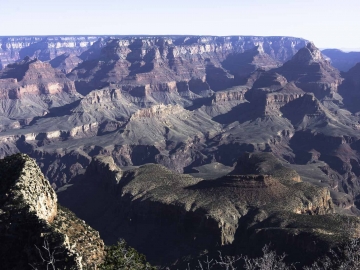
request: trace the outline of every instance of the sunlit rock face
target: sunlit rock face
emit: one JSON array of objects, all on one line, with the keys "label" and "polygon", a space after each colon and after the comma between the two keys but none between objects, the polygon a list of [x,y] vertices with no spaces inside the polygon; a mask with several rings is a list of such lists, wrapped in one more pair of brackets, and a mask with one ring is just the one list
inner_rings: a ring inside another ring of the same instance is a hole
[{"label": "sunlit rock face", "polygon": [[35,57],[42,61],[49,61],[65,53],[71,53],[75,55],[79,55],[86,50],[100,38],[95,36],[86,36],[82,37],[76,36],[60,36],[38,37],[0,37],[0,61],[3,69],[8,65],[24,58],[27,56],[31,57]]},{"label": "sunlit rock face", "polygon": [[150,37],[120,38],[107,41],[102,47],[93,50],[99,52],[97,57],[90,57],[88,61],[85,61],[70,73],[68,77],[75,81],[79,92],[86,95],[91,89],[106,86],[110,84],[133,85],[148,85],[150,89],[155,89],[161,84],[170,82],[189,83],[200,80],[208,86],[197,85],[189,88],[192,92],[199,93],[205,90],[212,90],[217,91],[225,89],[243,81],[245,77],[258,68],[270,69],[278,66],[290,58],[302,47],[306,45],[306,41],[301,39],[277,37],[186,37],[170,37]]},{"label": "sunlit rock face", "polygon": [[21,61],[7,65],[7,67],[0,71],[0,102],[1,104],[0,115],[4,117],[20,121],[20,125],[30,123],[32,118],[39,116],[43,116],[48,113],[50,108],[62,106],[72,102],[78,99],[78,95],[73,82],[67,78],[62,72],[51,67],[49,63],[27,57]]},{"label": "sunlit rock face", "polygon": [[48,181],[44,176],[35,161],[25,154],[16,154],[0,160],[0,237],[2,244],[0,251],[0,255],[2,259],[2,266],[7,269],[24,269],[29,265],[44,265],[37,249],[33,250],[34,246],[39,247],[49,245],[50,249],[57,252],[54,257],[57,261],[57,267],[64,269],[70,268],[79,270],[90,267],[96,267],[104,261],[104,244],[98,233],[68,210],[58,205],[57,195]]},{"label": "sunlit rock face", "polygon": [[[54,188],[59,188],[81,176],[95,155],[105,155],[113,158],[118,167],[138,166],[148,163],[157,163],[179,173],[192,173],[198,171],[208,170],[207,174],[218,173],[212,166],[218,163],[227,168],[231,168],[243,152],[267,151],[295,166],[302,165],[315,173],[308,180],[331,187],[335,205],[353,213],[357,211],[355,206],[360,190],[358,180],[360,176],[358,134],[360,128],[356,105],[357,90],[356,69],[346,74],[337,71],[315,45],[302,39],[283,37],[240,37],[132,36],[95,39],[80,50],[74,52],[80,45],[73,46],[63,45],[71,51],[66,51],[45,62],[31,57],[6,66],[1,72],[0,141],[0,157],[23,151],[35,158]],[[295,167],[301,171],[305,167]]]}]

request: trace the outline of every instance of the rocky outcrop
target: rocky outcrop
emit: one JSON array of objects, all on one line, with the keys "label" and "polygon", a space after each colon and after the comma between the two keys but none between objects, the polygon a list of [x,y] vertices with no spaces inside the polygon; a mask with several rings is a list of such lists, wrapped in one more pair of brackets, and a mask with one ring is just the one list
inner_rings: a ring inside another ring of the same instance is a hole
[{"label": "rocky outcrop", "polygon": [[[123,173],[121,169],[116,165],[112,157],[108,156],[100,156],[100,155],[93,158],[86,171],[86,173],[85,177],[88,178],[93,178],[93,174],[94,175],[104,174],[104,177],[110,185],[114,185],[118,184],[123,175]],[[101,179],[93,179],[102,183]]]},{"label": "rocky outcrop", "polygon": [[136,120],[134,119],[145,118],[162,117],[166,117],[167,115],[181,113],[186,113],[182,107],[178,105],[173,106],[171,105],[165,105],[161,104],[159,105],[155,105],[149,108],[143,109],[136,112],[132,115],[131,119]]},{"label": "rocky outcrop", "polygon": [[[69,78],[75,81],[79,92],[85,94],[94,89],[98,89],[112,84],[131,85],[141,86],[148,85],[154,86],[169,82],[178,82],[196,80],[205,80],[215,92],[235,84],[233,75],[227,73],[225,69],[229,69],[241,77],[246,76],[259,67],[273,68],[278,66],[278,61],[284,62],[305,44],[305,40],[287,38],[265,37],[193,37],[189,38],[171,37],[139,37],[135,38],[109,40],[102,49],[99,57],[82,63],[69,74]],[[232,54],[241,55],[238,63],[234,63]],[[255,52],[248,52],[244,57],[240,54],[255,47],[257,48]],[[283,47],[283,51],[277,51],[279,45]],[[230,60],[226,61],[228,56]]]},{"label": "rocky outcrop", "polygon": [[53,68],[55,68],[61,71],[66,74],[70,72],[82,62],[82,60],[78,57],[75,55],[67,53],[65,53],[53,59],[49,62]]},{"label": "rocky outcrop", "polygon": [[[314,45],[303,40],[277,37],[272,38],[247,37],[122,37],[98,40],[87,50],[81,53],[63,52],[56,60],[60,61],[77,57],[82,60],[67,76],[61,72],[40,61],[28,60],[11,65],[1,72],[7,85],[29,90],[12,99],[8,97],[0,100],[2,111],[1,120],[0,157],[23,151],[35,158],[54,188],[59,188],[81,177],[93,157],[99,154],[112,156],[118,166],[140,166],[146,163],[157,163],[177,172],[194,172],[194,168],[219,162],[228,167],[232,167],[240,155],[247,151],[262,151],[271,152],[295,166],[300,171],[314,166],[319,174],[304,179],[331,188],[331,194],[345,211],[356,212],[355,205],[360,192],[359,117],[356,109],[358,74],[356,67],[349,73],[339,73]],[[57,89],[46,87],[49,82],[74,85],[84,96],[63,89],[60,93],[50,94]],[[348,192],[345,202],[333,194]],[[26,81],[32,84],[30,88],[19,87]],[[214,169],[208,170],[207,175],[218,172]],[[329,170],[321,171],[327,165]]]},{"label": "rocky outcrop", "polygon": [[0,249],[0,256],[2,260],[2,266],[7,269],[24,269],[31,265],[35,267],[44,267],[50,260],[50,256],[54,256],[54,267],[64,269],[68,268],[75,269],[93,268],[102,263],[104,256],[104,245],[97,232],[91,228],[69,211],[58,206],[56,194],[34,161],[26,155],[18,154],[0,160],[0,176],[1,180],[0,197],[0,237],[2,245]]},{"label": "rocky outcrop", "polygon": [[257,79],[254,82],[251,89],[246,92],[245,98],[251,102],[252,104],[256,105],[258,110],[260,110],[263,115],[270,115],[274,114],[277,115],[282,114],[278,111],[288,103],[301,97],[306,93],[303,90],[296,86],[294,82],[288,82],[285,77],[277,73],[271,71],[267,72],[262,71],[258,71]]},{"label": "rocky outcrop", "polygon": [[27,125],[33,117],[48,115],[50,109],[68,104],[77,100],[79,96],[76,91],[74,83],[66,78],[65,74],[52,68],[50,64],[42,62],[36,59],[25,58],[23,61],[8,65],[4,70],[0,71],[0,102],[1,104],[0,115],[6,117],[19,120],[21,125]]},{"label": "rocky outcrop", "polygon": [[24,155],[18,155],[1,160],[0,164],[2,171],[2,177],[6,177],[4,181],[2,181],[2,187],[3,197],[5,194],[6,204],[25,204],[30,212],[34,212],[37,218],[44,220],[50,223],[52,222],[57,214],[57,198],[55,192],[51,187],[48,181],[44,177],[39,168],[33,160]]},{"label": "rocky outcrop", "polygon": [[212,103],[215,104],[223,103],[233,101],[245,101],[245,93],[246,91],[226,91],[222,92],[216,92],[212,98]]},{"label": "rocky outcrop", "polygon": [[44,63],[35,59],[25,58],[23,61],[15,64],[8,65],[0,74],[1,81],[2,99],[18,99],[27,94],[39,95],[44,94],[54,95],[63,92],[71,94],[76,92],[74,85],[74,83],[68,80],[65,75],[53,69],[49,63]]},{"label": "rocky outcrop", "polygon": [[[285,249],[281,242],[286,239],[295,242],[294,251],[299,248],[308,255],[307,247],[312,247],[312,241],[301,242],[297,235],[304,235],[319,242],[316,254],[327,251],[322,247],[336,245],[338,237],[342,235],[341,223],[347,220],[334,214],[335,210],[328,190],[302,181],[300,176],[293,170],[285,167],[269,153],[254,153],[240,158],[234,171],[228,175],[214,180],[204,180],[174,173],[160,165],[150,164],[134,169],[123,171],[115,167],[112,158],[98,157],[93,160],[83,179],[72,187],[58,194],[61,201],[102,233],[106,242],[112,242],[114,238],[123,237],[133,246],[146,255],[149,260],[165,266],[183,256],[195,256],[205,248],[210,251],[216,249],[225,252],[232,250],[238,251],[249,243],[261,233],[262,241],[272,238],[272,229],[277,231],[278,239],[271,242],[280,250]],[[305,219],[307,229],[302,227]],[[289,231],[295,233],[289,237]],[[324,223],[317,223],[320,218]],[[151,245],[156,240],[157,246]],[[95,194],[98,199],[93,201]]]},{"label": "rocky outcrop", "polygon": [[[330,62],[325,59],[318,48],[317,49],[313,43],[308,43],[306,47],[298,51],[291,60],[287,62],[276,71],[285,76],[288,81],[294,81],[298,87],[305,91],[314,93],[317,98],[321,99],[326,96],[332,98],[337,91],[339,86],[343,80],[338,70],[331,66]],[[306,77],[302,75],[306,73]]]},{"label": "rocky outcrop", "polygon": [[280,62],[275,60],[275,59],[265,52],[262,44],[259,45],[253,48],[254,49],[247,50],[242,53],[233,53],[227,56],[227,58],[221,64],[235,76],[235,83],[243,83],[248,76],[253,72],[259,69],[264,70],[268,70],[276,68],[280,66]]}]

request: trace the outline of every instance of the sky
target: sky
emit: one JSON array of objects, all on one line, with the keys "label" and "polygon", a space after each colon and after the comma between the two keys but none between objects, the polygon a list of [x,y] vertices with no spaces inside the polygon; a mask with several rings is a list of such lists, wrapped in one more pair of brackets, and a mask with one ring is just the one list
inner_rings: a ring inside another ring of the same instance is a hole
[{"label": "sky", "polygon": [[229,35],[280,36],[300,37],[313,41],[318,48],[356,49],[360,51],[360,0],[216,0],[87,0],[0,0],[0,36],[43,35],[206,35],[222,36]]}]

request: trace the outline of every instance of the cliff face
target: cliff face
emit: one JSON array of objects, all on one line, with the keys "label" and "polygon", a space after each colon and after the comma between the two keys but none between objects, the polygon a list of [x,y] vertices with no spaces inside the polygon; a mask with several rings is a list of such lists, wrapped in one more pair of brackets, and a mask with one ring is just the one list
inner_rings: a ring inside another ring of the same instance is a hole
[{"label": "cliff face", "polygon": [[360,192],[359,116],[356,105],[358,84],[356,68],[347,74],[338,72],[313,44],[301,39],[278,37],[181,37],[173,36],[100,38],[82,53],[63,52],[48,63],[30,59],[9,65],[0,72],[3,76],[0,88],[3,97],[0,101],[0,157],[24,151],[35,158],[54,188],[58,188],[81,176],[93,157],[100,154],[112,156],[117,166],[138,166],[148,163],[157,163],[177,172],[194,172],[195,168],[218,162],[230,168],[244,152],[263,151],[271,152],[295,166],[300,174],[304,168],[314,167],[316,172],[309,181],[330,187],[334,198],[345,198],[345,192],[352,198],[347,202],[336,199],[336,205],[349,212],[357,212],[353,202],[357,203]]},{"label": "cliff face", "polygon": [[[55,251],[55,267],[63,269],[81,269],[98,265],[104,260],[104,245],[97,232],[92,229],[81,220],[64,208],[58,207],[56,194],[34,161],[25,155],[17,154],[0,160],[0,174],[1,180],[0,187],[0,236],[2,245],[0,249],[0,255],[3,267],[7,269],[26,269],[30,264],[36,267],[45,267],[42,261],[41,256],[48,260],[47,250],[43,249],[44,245],[49,247],[51,253]],[[35,246],[39,247],[38,251]]]},{"label": "cliff face", "polygon": [[23,59],[27,56],[31,57],[35,57],[42,61],[48,61],[65,53],[72,53],[76,55],[79,55],[91,46],[95,42],[99,39],[99,37],[93,36],[71,36],[27,37],[22,37],[0,37],[0,62],[3,68],[10,64]]},{"label": "cliff face", "polygon": [[[325,96],[329,96],[337,92],[339,86],[343,81],[338,70],[331,66],[330,62],[326,60],[319,49],[317,49],[313,43],[309,43],[306,47],[301,49],[294,57],[280,68],[279,68],[277,72],[285,76],[287,80],[295,82],[297,86],[307,92],[311,92],[315,94],[317,98],[321,99]],[[307,74],[307,76],[303,76],[303,74]]]},{"label": "cliff face", "polygon": [[38,60],[31,60],[30,58],[26,58],[21,62],[9,65],[0,74],[1,82],[1,99],[18,99],[28,94],[38,95],[45,94],[52,95],[64,92],[70,94],[76,93],[74,83],[70,81],[62,74],[51,67],[49,63],[44,63]]},{"label": "cliff face", "polygon": [[[22,59],[27,56],[32,57],[36,57],[42,61],[49,61],[65,53],[70,53],[79,56],[89,48],[93,49],[101,48],[101,40],[109,38],[105,36],[62,36],[20,37],[0,37],[0,62],[3,69],[9,64]],[[264,48],[271,56],[283,61],[292,56],[295,50],[299,49],[303,44],[302,39],[288,38],[282,38],[272,37],[268,38],[258,37],[227,37],[223,38],[211,37],[182,37],[170,37],[177,43],[183,43],[190,44],[200,41],[207,42],[213,40],[220,40],[224,39],[238,41],[244,45],[241,46],[251,48],[253,44],[248,44],[247,41],[264,44]],[[83,55],[83,59],[90,59],[92,54],[87,53]],[[125,44],[127,39],[119,36],[118,38],[125,39]],[[283,46],[288,47],[284,50]],[[112,35],[112,38],[117,37]],[[167,36],[162,39],[167,39]],[[145,36],[144,38],[150,38]]]},{"label": "cliff face", "polygon": [[70,72],[82,62],[82,60],[74,54],[65,53],[59,56],[58,56],[50,61],[51,66],[61,71],[65,74],[69,73]]},{"label": "cliff face", "polygon": [[[79,92],[83,94],[88,93],[90,89],[99,88],[113,84],[149,85],[150,90],[160,84],[168,82],[178,83],[182,82],[189,83],[195,80],[200,80],[208,84],[207,90],[212,89],[216,91],[230,87],[241,81],[249,74],[257,68],[271,69],[277,66],[291,57],[305,44],[304,40],[299,39],[276,37],[243,37],[153,37],[121,38],[108,41],[101,50],[98,58],[94,58],[81,64],[69,74],[69,78],[75,80]],[[189,90],[198,93],[204,90],[200,85]]]},{"label": "cliff face", "polygon": [[[269,153],[257,153],[240,158],[234,172],[216,180],[205,180],[174,173],[159,165],[149,164],[132,170],[122,171],[116,167],[110,157],[98,157],[93,160],[83,178],[77,184],[65,191],[58,194],[60,201],[77,213],[100,231],[106,242],[111,243],[118,237],[122,237],[133,246],[146,255],[149,260],[155,263],[166,265],[184,256],[194,256],[203,250],[239,250],[250,243],[261,234],[262,243],[271,238],[275,229],[279,238],[271,242],[280,250],[284,250],[283,241],[290,241],[295,243],[294,247],[286,249],[288,254],[300,249],[308,256],[313,256],[307,250],[317,249],[313,254],[319,254],[337,243],[337,237],[344,232],[339,229],[344,219],[334,214],[335,209],[328,189],[302,182],[301,177],[293,170],[285,167]],[[313,245],[313,241],[302,242],[300,234],[310,239],[317,239],[321,244]],[[323,223],[318,223],[318,219],[324,219]],[[97,201],[93,200],[96,193]],[[321,231],[319,234],[310,232]],[[306,222],[306,229],[302,228]]]},{"label": "cliff face", "polygon": [[72,102],[79,98],[75,88],[74,82],[67,79],[65,75],[59,71],[52,68],[50,64],[26,57],[24,60],[16,63],[10,64],[0,72],[0,101],[1,105],[0,116],[11,118],[18,121],[19,125],[25,125],[30,122],[32,118],[48,114],[50,108],[62,106]]}]

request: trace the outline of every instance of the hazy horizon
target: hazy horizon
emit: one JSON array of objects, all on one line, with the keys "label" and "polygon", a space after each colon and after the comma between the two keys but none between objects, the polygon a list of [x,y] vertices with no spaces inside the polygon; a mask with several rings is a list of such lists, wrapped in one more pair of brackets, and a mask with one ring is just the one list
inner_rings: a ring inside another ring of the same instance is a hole
[{"label": "hazy horizon", "polygon": [[129,3],[121,1],[109,0],[98,1],[90,0],[84,4],[79,1],[66,0],[50,3],[44,0],[37,0],[31,1],[19,0],[15,3],[8,1],[1,3],[0,15],[3,22],[7,22],[8,26],[0,28],[0,36],[41,36],[82,35],[143,35],[147,36],[156,35],[245,36],[287,36],[303,38],[314,42],[318,48],[337,48],[345,51],[360,50],[360,39],[357,35],[355,27],[360,24],[360,2],[356,0],[349,0],[345,2],[330,0],[319,0],[315,2],[308,0],[295,0],[291,1],[279,0],[270,1],[262,0],[225,0],[220,2],[200,0],[196,1],[184,0],[178,3],[161,0],[146,1],[140,0]]}]

